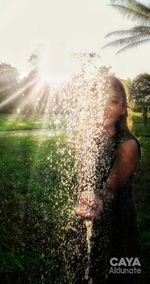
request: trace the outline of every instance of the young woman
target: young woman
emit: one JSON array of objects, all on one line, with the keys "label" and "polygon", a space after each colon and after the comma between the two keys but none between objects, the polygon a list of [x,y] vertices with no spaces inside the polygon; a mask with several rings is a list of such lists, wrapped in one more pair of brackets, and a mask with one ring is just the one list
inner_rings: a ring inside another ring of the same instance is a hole
[{"label": "young woman", "polygon": [[[107,76],[106,80],[107,88],[107,92],[103,106],[103,120],[100,134],[97,133],[94,138],[96,142],[98,153],[96,160],[95,174],[96,178],[95,185],[93,186],[94,192],[94,198],[86,198],[86,193],[81,193],[76,211],[77,218],[76,225],[76,233],[74,233],[74,245],[76,245],[78,253],[74,255],[72,267],[75,273],[75,278],[74,283],[91,283],[95,284],[104,283],[111,283],[111,281],[119,281],[118,283],[128,280],[130,275],[121,274],[119,275],[109,273],[111,267],[110,262],[111,258],[115,256],[118,260],[122,257],[138,257],[137,247],[138,245],[137,240],[136,219],[132,189],[133,178],[140,159],[140,146],[136,138],[130,132],[127,125],[127,102],[125,90],[121,82],[115,76]],[[90,261],[90,274],[91,282],[87,282],[83,275],[87,264],[86,245],[86,230],[83,220],[92,220],[92,231]],[[135,276],[131,275],[131,283],[134,283]]]}]

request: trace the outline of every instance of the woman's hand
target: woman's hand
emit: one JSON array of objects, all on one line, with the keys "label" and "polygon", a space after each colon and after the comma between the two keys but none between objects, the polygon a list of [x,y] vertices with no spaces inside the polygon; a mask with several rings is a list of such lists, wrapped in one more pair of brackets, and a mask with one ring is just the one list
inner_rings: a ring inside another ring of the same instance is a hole
[{"label": "woman's hand", "polygon": [[80,197],[78,205],[75,212],[78,217],[84,218],[89,220],[93,220],[97,218],[102,210],[103,210],[103,206],[102,201],[101,199],[92,194],[92,196],[87,192],[83,192]]}]

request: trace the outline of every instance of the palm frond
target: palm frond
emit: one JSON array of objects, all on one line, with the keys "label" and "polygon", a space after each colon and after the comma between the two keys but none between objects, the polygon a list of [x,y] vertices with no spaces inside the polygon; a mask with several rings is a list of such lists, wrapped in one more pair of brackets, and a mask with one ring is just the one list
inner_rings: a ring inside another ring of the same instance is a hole
[{"label": "palm frond", "polygon": [[129,28],[128,30],[120,30],[112,32],[109,33],[105,35],[105,38],[113,36],[119,36],[128,35],[130,32]]},{"label": "palm frond", "polygon": [[130,31],[135,34],[135,33],[139,33],[148,34],[150,35],[150,26],[135,26],[135,27],[129,30]]},{"label": "palm frond", "polygon": [[129,37],[121,38],[110,42],[102,47],[102,49],[115,46],[117,47],[117,46],[129,44],[133,44],[150,36],[146,34],[138,33],[140,34],[133,35]]},{"label": "palm frond", "polygon": [[138,9],[134,9],[136,8],[131,5],[127,6],[125,6],[117,4],[111,4],[108,6],[110,6],[118,10],[118,11],[129,19],[139,21],[144,23],[145,24],[149,24],[150,20],[150,12],[146,13],[142,13],[144,12]]},{"label": "palm frond", "polygon": [[150,41],[150,38],[148,38],[146,39],[140,40],[134,43],[127,45],[119,50],[120,51],[117,51],[116,55],[119,54],[124,51],[128,49],[129,49],[139,46],[144,43],[148,41]]},{"label": "palm frond", "polygon": [[118,46],[124,46],[115,54],[117,54],[127,49],[135,47],[140,45],[141,44],[150,40],[150,6],[147,6],[135,0],[111,0],[111,4],[109,5],[116,9],[122,14],[128,18],[139,21],[142,23],[140,24],[144,23],[144,25],[139,25],[127,30],[120,30],[109,33],[104,37],[117,36],[122,37],[120,38],[110,42],[102,47],[102,49],[107,47]]},{"label": "palm frond", "polygon": [[135,10],[139,11],[144,15],[150,17],[150,7],[147,6],[137,1],[132,1],[134,0],[130,1],[135,3],[132,4]]},{"label": "palm frond", "polygon": [[126,30],[122,30],[116,31],[109,33],[104,37],[106,38],[112,36],[118,36],[131,35],[135,35],[140,33],[145,34],[146,34],[150,35],[150,26],[138,26],[134,27],[130,29]]},{"label": "palm frond", "polygon": [[140,9],[142,12],[146,14],[146,13],[150,12],[150,5],[146,4],[146,5],[141,3],[141,2],[134,0],[111,0],[112,5],[113,4],[117,2],[117,4],[120,4],[125,6],[129,6],[133,5],[131,6],[136,8],[134,9]]}]

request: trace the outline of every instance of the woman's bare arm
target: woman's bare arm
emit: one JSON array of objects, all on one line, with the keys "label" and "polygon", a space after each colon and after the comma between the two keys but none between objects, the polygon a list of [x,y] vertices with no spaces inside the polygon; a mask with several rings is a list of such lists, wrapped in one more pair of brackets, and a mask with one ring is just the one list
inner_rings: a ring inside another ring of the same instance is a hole
[{"label": "woman's bare arm", "polygon": [[[128,178],[134,174],[136,170],[140,157],[138,147],[136,142],[133,138],[120,144],[116,154],[116,158],[114,164],[106,181],[105,187],[103,188],[103,192],[101,197],[99,198],[95,196],[95,200],[93,200],[93,204],[97,205],[94,208],[92,205],[92,200],[91,203],[91,209],[92,210],[88,211],[85,209],[81,210],[81,208],[80,203],[76,211],[77,215],[83,218],[87,218],[93,220],[93,219],[98,217],[103,210],[103,204],[106,205],[113,199],[114,195],[128,180]],[[83,198],[85,200],[83,200],[86,205],[87,201]]]}]

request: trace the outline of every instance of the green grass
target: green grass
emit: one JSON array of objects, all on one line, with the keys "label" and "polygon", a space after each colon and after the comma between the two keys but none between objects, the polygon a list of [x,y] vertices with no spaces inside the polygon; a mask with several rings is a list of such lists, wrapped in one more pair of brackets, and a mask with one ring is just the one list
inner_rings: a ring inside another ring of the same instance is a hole
[{"label": "green grass", "polygon": [[65,127],[65,120],[62,116],[61,120],[56,121],[52,118],[54,117],[50,117],[47,115],[38,115],[34,116],[30,115],[14,114],[7,115],[5,114],[0,114],[0,131],[26,130],[41,129],[50,129],[61,128]]},{"label": "green grass", "polygon": [[150,126],[145,126],[145,127],[142,125],[140,125],[136,124],[138,125],[133,125],[132,131],[135,136],[138,137],[149,137],[150,139]]},{"label": "green grass", "polygon": [[[135,201],[137,216],[137,221],[139,229],[139,236],[141,245],[141,249],[142,257],[141,255],[142,267],[143,279],[145,279],[148,275],[149,271],[149,260],[150,240],[149,235],[150,237],[150,206],[149,208],[150,200],[150,177],[149,173],[150,163],[150,138],[144,137],[141,135],[138,139],[140,143],[142,155],[140,164],[138,168],[137,172],[135,176],[134,183]],[[144,284],[146,280],[144,280],[143,281],[142,283]],[[144,276],[145,273],[147,276]]]},{"label": "green grass", "polygon": [[0,233],[0,244],[1,248],[0,259],[0,272],[5,274],[5,283],[6,277],[12,281],[13,274],[23,275],[23,279],[20,283],[26,279],[26,283],[41,283],[40,275],[44,275],[45,279],[51,283],[61,283],[66,276],[65,269],[65,260],[63,255],[63,251],[65,228],[71,218],[69,214],[74,202],[74,195],[73,190],[75,182],[75,174],[73,170],[73,153],[64,136],[61,135],[48,139],[39,140],[35,138],[27,137],[0,137],[0,150],[1,154],[0,167],[0,185],[1,189],[0,194],[0,202],[1,204],[0,217],[1,228]]},{"label": "green grass", "polygon": [[133,125],[132,130],[133,134],[137,137],[150,137],[150,112],[148,115],[148,125],[146,126],[143,125],[142,114],[137,112],[134,112],[132,115],[132,119]]},{"label": "green grass", "polygon": [[[61,117],[60,120],[56,121],[51,117],[45,116],[46,120],[44,124],[43,121],[44,116],[42,115],[38,115],[34,116],[30,115],[26,115],[18,114],[19,115],[14,114],[10,114],[9,116],[5,114],[0,114],[0,131],[26,130],[45,129],[65,128],[66,124],[65,117]],[[150,127],[149,129],[150,121],[150,113],[148,116],[148,125],[147,127],[143,127],[142,114],[140,113],[134,112],[132,116],[133,124],[137,126],[133,128],[133,133],[137,136],[141,136],[139,135],[145,136],[150,135]]]},{"label": "green grass", "polygon": [[[1,228],[0,233],[0,272],[5,274],[5,277],[12,279],[13,275],[18,275],[19,283],[43,283],[66,283],[71,284],[70,276],[66,279],[64,248],[65,244],[64,242],[65,228],[70,218],[70,211],[73,207],[75,198],[74,193],[74,188],[76,181],[76,176],[74,171],[73,150],[67,141],[65,135],[61,135],[49,138],[18,136],[14,136],[0,137],[0,151],[1,155],[0,164],[0,204],[1,202],[0,217]],[[150,178],[149,174],[150,148],[149,127],[140,126],[141,114],[134,114],[134,118],[133,130],[140,142],[142,153],[142,158],[134,182],[135,201],[140,240],[142,249],[142,270],[148,274],[149,256],[150,243],[149,239],[150,233],[149,227],[150,221],[149,205],[150,197]],[[26,124],[30,123],[23,116],[20,121],[24,119]],[[41,120],[40,116],[35,123]],[[40,279],[41,274],[45,280]],[[5,115],[5,123],[8,117]],[[4,117],[0,116],[2,120]]]},{"label": "green grass", "polygon": [[[133,124],[142,124],[143,125],[142,113],[137,112],[133,112],[132,118],[133,122]],[[148,124],[150,124],[150,113],[148,113]]]}]

